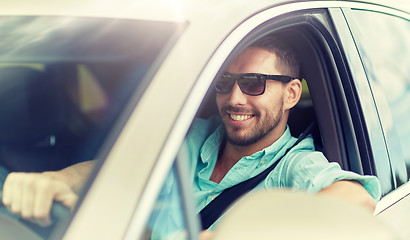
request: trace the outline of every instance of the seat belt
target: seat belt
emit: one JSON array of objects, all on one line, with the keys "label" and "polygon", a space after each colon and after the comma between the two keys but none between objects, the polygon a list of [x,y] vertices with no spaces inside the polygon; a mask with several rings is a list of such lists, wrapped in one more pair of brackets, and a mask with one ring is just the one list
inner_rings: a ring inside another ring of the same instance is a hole
[{"label": "seat belt", "polygon": [[310,134],[311,131],[315,124],[314,120],[304,131],[297,140],[291,147],[287,149],[283,156],[275,162],[268,168],[259,174],[245,181],[226,189],[213,200],[198,213],[201,220],[202,225],[202,229],[205,230],[209,228],[224,212],[232,203],[244,194],[250,191],[266,178],[269,173],[276,167],[283,157],[287,155],[288,152]]}]

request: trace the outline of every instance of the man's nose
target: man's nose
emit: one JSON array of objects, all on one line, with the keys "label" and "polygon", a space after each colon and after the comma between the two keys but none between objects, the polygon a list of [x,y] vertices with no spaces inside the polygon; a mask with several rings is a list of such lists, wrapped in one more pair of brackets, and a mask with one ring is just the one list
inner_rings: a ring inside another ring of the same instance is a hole
[{"label": "man's nose", "polygon": [[232,106],[241,105],[245,105],[247,101],[246,95],[243,93],[239,86],[237,82],[236,81],[230,93],[229,100],[229,101]]}]

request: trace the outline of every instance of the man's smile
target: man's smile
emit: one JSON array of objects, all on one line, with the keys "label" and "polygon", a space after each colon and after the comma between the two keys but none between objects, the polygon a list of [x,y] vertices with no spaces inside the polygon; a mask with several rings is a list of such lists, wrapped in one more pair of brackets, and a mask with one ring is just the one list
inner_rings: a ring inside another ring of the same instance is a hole
[{"label": "man's smile", "polygon": [[232,120],[237,121],[244,121],[253,117],[255,115],[243,114],[236,114],[230,113],[229,115]]}]

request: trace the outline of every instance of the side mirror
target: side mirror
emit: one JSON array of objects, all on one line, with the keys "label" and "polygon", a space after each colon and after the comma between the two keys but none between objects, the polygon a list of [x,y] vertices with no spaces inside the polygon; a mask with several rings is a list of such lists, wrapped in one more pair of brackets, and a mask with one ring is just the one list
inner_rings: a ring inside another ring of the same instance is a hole
[{"label": "side mirror", "polygon": [[258,191],[247,195],[234,204],[234,206],[226,212],[216,227],[213,239],[217,240],[236,239],[312,239],[316,240],[321,239],[344,239],[358,239],[362,240],[371,239],[381,239],[385,240],[392,239],[399,239],[385,224],[378,219],[368,210],[336,198],[320,195],[322,196],[287,190],[271,190],[267,191]]}]

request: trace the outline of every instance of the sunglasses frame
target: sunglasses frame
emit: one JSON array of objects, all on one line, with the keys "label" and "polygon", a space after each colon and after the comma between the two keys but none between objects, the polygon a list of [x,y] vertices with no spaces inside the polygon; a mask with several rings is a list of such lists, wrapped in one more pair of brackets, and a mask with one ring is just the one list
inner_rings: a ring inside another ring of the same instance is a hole
[{"label": "sunglasses frame", "polygon": [[[222,94],[226,94],[231,92],[235,82],[238,82],[238,84],[242,92],[243,93],[247,95],[253,96],[257,96],[261,95],[265,92],[266,86],[266,81],[269,80],[279,81],[280,82],[287,83],[294,79],[298,79],[293,77],[285,75],[271,75],[256,73],[255,73],[234,74],[226,72],[221,75],[217,81],[215,85],[215,89],[217,93]],[[246,77],[250,78],[261,79],[264,81],[263,84],[263,90],[259,93],[253,94],[248,92],[244,90],[243,84],[241,80],[246,78]],[[230,85],[229,89],[224,91],[220,89],[218,89],[218,83],[219,79],[224,76],[232,78],[229,84]]]}]

